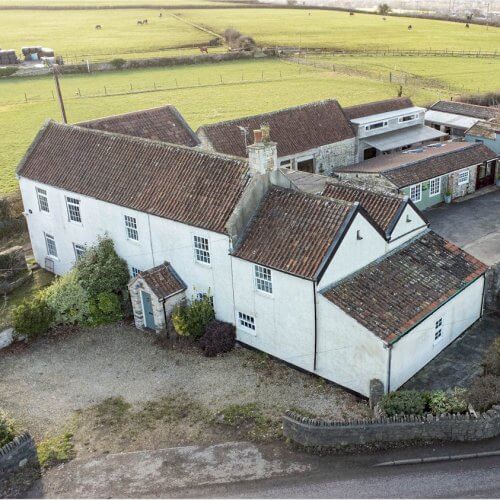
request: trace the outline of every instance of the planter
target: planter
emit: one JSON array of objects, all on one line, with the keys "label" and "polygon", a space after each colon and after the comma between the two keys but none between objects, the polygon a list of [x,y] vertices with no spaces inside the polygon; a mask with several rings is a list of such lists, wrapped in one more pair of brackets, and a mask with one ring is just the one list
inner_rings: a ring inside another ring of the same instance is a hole
[{"label": "planter", "polygon": [[445,194],[444,197],[445,203],[449,204],[449,202],[450,204],[452,200],[452,196],[451,194],[449,195]]}]

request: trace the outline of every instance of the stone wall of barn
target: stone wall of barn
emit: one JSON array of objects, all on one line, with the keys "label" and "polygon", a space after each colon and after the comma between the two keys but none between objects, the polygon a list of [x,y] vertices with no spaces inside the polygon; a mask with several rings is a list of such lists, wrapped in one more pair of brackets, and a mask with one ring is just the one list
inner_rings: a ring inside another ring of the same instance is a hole
[{"label": "stone wall of barn", "polygon": [[[451,189],[453,199],[472,193],[476,190],[477,169],[477,165],[465,169],[459,170],[451,173],[448,177],[448,184]],[[465,170],[469,170],[469,181],[467,184],[459,185],[458,182],[459,173],[463,172]]]},{"label": "stone wall of barn", "polygon": [[316,173],[327,175],[332,175],[334,168],[344,167],[355,163],[355,140],[354,138],[319,147],[316,158]]},{"label": "stone wall of barn", "polygon": [[398,188],[380,174],[360,173],[344,172],[340,169],[336,169],[333,176],[341,180],[347,180],[354,185],[356,185],[364,189],[372,189],[374,188],[379,192],[393,195],[398,193]]}]

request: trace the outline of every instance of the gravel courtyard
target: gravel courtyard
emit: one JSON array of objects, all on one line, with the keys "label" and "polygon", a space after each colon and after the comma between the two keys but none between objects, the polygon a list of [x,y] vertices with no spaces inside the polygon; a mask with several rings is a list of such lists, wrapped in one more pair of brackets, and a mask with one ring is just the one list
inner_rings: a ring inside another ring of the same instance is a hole
[{"label": "gravel courtyard", "polygon": [[301,408],[317,415],[341,419],[351,416],[360,417],[367,414],[367,404],[340,388],[268,358],[260,353],[239,347],[229,354],[215,358],[205,358],[194,348],[174,348],[159,341],[154,335],[139,331],[128,324],[116,325],[78,331],[57,337],[43,338],[28,346],[4,351],[0,355],[0,406],[29,430],[38,440],[47,433],[58,432],[63,424],[77,411],[102,402],[106,398],[122,396],[129,403],[136,405],[167,396],[183,394],[215,412],[231,404],[256,403],[279,412],[292,407]]}]

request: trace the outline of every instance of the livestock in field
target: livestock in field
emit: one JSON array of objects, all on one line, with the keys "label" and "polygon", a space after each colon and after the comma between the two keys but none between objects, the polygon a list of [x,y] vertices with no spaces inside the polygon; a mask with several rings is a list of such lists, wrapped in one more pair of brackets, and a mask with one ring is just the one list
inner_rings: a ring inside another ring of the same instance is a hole
[{"label": "livestock in field", "polygon": [[99,24],[95,26],[95,29],[98,30],[102,29],[102,26]]}]

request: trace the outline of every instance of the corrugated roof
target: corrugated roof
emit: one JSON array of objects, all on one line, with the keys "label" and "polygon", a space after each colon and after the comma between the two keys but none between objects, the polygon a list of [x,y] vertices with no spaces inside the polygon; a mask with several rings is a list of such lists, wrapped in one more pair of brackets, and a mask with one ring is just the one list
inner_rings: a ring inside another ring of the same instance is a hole
[{"label": "corrugated roof", "polygon": [[413,327],[487,270],[487,266],[456,246],[431,231],[420,237],[336,284],[322,293],[329,300],[355,319],[369,330],[386,342],[393,341]]},{"label": "corrugated roof", "polygon": [[409,108],[414,106],[412,102],[409,98],[402,97],[398,98],[384,100],[361,104],[344,108],[344,112],[349,120],[357,119],[363,117]]},{"label": "corrugated roof", "polygon": [[170,105],[169,105],[117,115],[110,116],[78,123],[76,125],[87,128],[99,130],[155,140],[192,147],[197,146],[199,142],[198,138],[175,107]]},{"label": "corrugated roof", "polygon": [[247,182],[248,163],[243,160],[155,141],[49,122],[40,132],[18,168],[19,176],[114,204],[221,233],[225,232],[225,225],[240,197]]},{"label": "corrugated roof", "polygon": [[449,101],[441,100],[432,105],[429,109],[442,112],[456,114],[486,120],[493,118],[500,119],[500,110],[493,107],[482,106],[454,101]]},{"label": "corrugated roof", "polygon": [[215,151],[236,156],[246,157],[245,135],[239,127],[243,127],[248,131],[247,140],[250,145],[253,140],[252,131],[258,129],[264,124],[269,125],[271,140],[277,143],[278,157],[285,157],[316,148],[320,146],[354,138],[354,133],[340,106],[336,100],[327,100],[281,110],[269,113],[226,121],[200,127],[197,132],[199,136],[204,135],[208,140]]},{"label": "corrugated roof", "polygon": [[345,222],[357,208],[357,204],[348,203],[277,187],[271,187],[246,231],[241,242],[233,253],[234,256],[268,267],[309,279],[313,279]]}]

